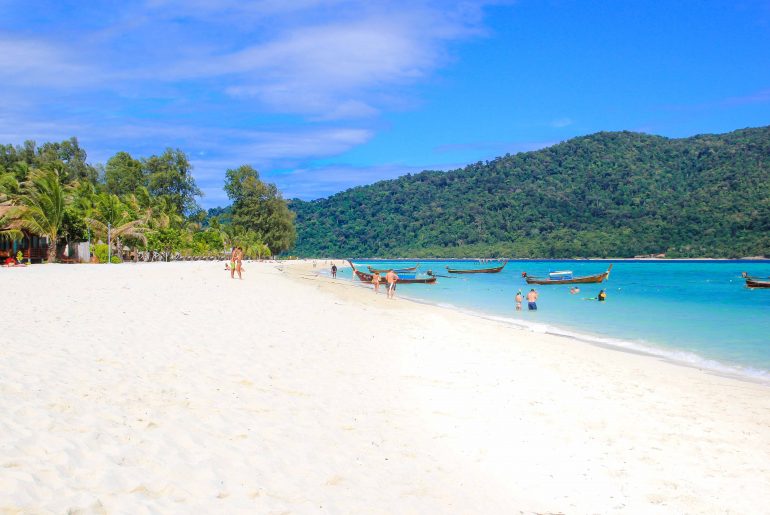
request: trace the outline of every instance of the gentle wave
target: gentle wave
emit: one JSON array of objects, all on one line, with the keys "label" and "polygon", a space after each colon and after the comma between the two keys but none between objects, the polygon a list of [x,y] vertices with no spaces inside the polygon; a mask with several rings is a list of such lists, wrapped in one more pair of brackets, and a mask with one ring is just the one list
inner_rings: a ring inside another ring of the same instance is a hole
[{"label": "gentle wave", "polygon": [[716,360],[705,358],[695,353],[661,348],[647,342],[618,339],[588,334],[566,329],[550,324],[528,321],[470,310],[450,303],[443,302],[437,303],[424,299],[412,297],[403,297],[409,300],[424,304],[436,306],[457,311],[469,315],[485,319],[504,323],[539,334],[550,334],[604,347],[657,357],[676,364],[705,370],[722,375],[731,376],[762,383],[770,384],[770,371],[751,367],[745,367],[723,363]]}]

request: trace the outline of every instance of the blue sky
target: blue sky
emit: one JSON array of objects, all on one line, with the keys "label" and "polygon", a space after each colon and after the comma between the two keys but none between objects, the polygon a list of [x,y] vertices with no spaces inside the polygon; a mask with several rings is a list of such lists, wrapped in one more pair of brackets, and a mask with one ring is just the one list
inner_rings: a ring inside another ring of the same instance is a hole
[{"label": "blue sky", "polygon": [[258,0],[35,1],[0,0],[0,143],[59,141],[76,135],[94,163],[102,163],[122,149],[137,157],[160,153],[167,147],[180,148],[190,156],[206,207],[228,204],[222,188],[225,169],[251,163],[290,198],[316,199],[351,187],[426,169],[449,169],[504,154],[534,149],[600,130],[631,130],[676,137],[770,124],[770,1],[521,0],[517,1],[403,0],[381,1],[316,0]]}]

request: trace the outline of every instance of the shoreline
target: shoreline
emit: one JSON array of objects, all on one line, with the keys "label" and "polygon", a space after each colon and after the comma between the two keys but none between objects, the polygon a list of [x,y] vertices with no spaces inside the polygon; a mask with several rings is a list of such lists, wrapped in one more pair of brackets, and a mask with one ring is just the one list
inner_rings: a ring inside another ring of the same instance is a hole
[{"label": "shoreline", "polygon": [[[443,310],[453,313],[459,313],[485,320],[501,323],[516,329],[524,330],[536,334],[545,334],[599,347],[615,351],[632,353],[663,361],[671,364],[767,387],[770,387],[770,370],[732,363],[702,356],[696,352],[672,349],[650,343],[584,332],[577,328],[566,328],[550,322],[528,322],[512,318],[465,308],[449,303],[437,303],[401,295],[402,300]],[[314,273],[320,278],[335,281],[319,269],[311,268],[312,260],[306,260],[308,267],[306,271]],[[371,290],[369,286],[354,280],[340,279],[353,287]],[[394,260],[383,260],[388,263]],[[333,261],[347,261],[338,259]]]},{"label": "shoreline", "polygon": [[[702,372],[770,388],[770,370],[752,368],[742,372],[740,365],[704,357],[691,351],[678,351],[640,342],[615,338],[609,336],[597,335],[582,332],[578,329],[564,328],[549,322],[527,322],[507,317],[471,310],[450,303],[442,304],[400,295],[401,300],[446,311],[450,313],[459,313],[484,320],[503,324],[517,330],[521,330],[536,334],[544,334],[606,349],[612,351],[629,353],[661,361],[679,367],[697,370]],[[370,287],[358,281],[342,279],[338,281],[313,268],[305,270],[314,274],[320,279],[343,284],[369,291]],[[672,355],[685,353],[703,364],[676,357]]]},{"label": "shoreline", "polygon": [[[7,415],[0,422],[4,453],[0,466],[1,511],[169,512],[448,513],[560,512],[564,513],[762,511],[770,492],[770,402],[766,387],[638,355],[515,328],[507,324],[401,298],[392,301],[347,281],[321,277],[310,263],[247,263],[243,281],[231,280],[220,262],[71,267],[50,264],[4,275],[16,301],[7,307],[11,337],[0,350],[0,407]],[[53,295],[35,295],[55,281]]]}]

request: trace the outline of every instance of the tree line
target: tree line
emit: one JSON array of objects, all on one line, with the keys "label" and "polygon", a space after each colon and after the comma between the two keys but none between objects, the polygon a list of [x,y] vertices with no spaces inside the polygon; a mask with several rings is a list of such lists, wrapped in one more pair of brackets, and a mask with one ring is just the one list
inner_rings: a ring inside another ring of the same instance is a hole
[{"label": "tree line", "polygon": [[297,214],[297,244],[294,251],[299,256],[462,257],[499,256],[530,258],[631,257],[636,255],[666,253],[668,257],[733,257],[770,255],[770,126],[722,134],[676,139],[630,132],[603,132],[576,138],[541,150],[504,156],[448,172],[428,171],[349,190],[311,202],[292,200],[289,207]]},{"label": "tree line", "polygon": [[221,256],[234,246],[242,246],[247,257],[264,257],[278,254],[292,248],[296,235],[293,216],[275,185],[263,182],[255,169],[248,165],[226,171],[224,188],[233,205],[204,212],[197,200],[203,195],[192,174],[192,167],[186,154],[182,150],[168,148],[162,154],[136,159],[127,152],[118,152],[103,165],[88,164],[86,152],[74,137],[62,142],[38,145],[31,140],[19,145],[0,145],[0,204],[10,207],[0,219],[0,238],[21,239],[23,230],[46,237],[49,242],[48,261],[55,261],[66,242],[100,241],[120,259],[126,248],[168,258],[172,254],[195,257]]}]

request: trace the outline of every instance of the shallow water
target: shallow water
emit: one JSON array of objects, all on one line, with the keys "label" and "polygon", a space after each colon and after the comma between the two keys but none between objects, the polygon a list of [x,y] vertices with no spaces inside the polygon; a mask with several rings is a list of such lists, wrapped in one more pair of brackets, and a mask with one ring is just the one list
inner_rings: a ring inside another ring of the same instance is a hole
[{"label": "shallow water", "polygon": [[[452,307],[525,326],[537,331],[561,334],[651,353],[696,366],[763,379],[770,380],[770,290],[748,289],[739,274],[743,271],[758,277],[770,277],[770,261],[615,261],[609,280],[602,284],[578,285],[582,292],[570,295],[570,285],[527,285],[521,275],[522,270],[539,277],[553,270],[573,270],[576,276],[597,274],[605,270],[610,262],[581,260],[577,261],[510,261],[502,272],[495,274],[452,275],[446,272],[446,265],[456,268],[492,267],[496,265],[476,262],[420,261],[418,272],[432,271],[443,276],[433,285],[398,285],[398,295],[420,301]],[[537,312],[522,311],[515,311],[514,297],[518,289],[525,295],[533,286],[539,293]],[[405,262],[355,261],[358,267],[377,263],[377,268],[411,266]],[[605,303],[585,299],[595,297],[600,289],[606,289],[608,297]],[[352,279],[351,268],[342,268],[337,277]]]}]

